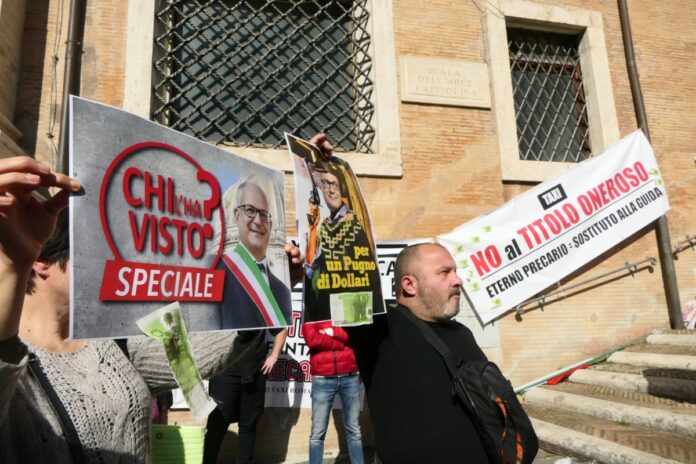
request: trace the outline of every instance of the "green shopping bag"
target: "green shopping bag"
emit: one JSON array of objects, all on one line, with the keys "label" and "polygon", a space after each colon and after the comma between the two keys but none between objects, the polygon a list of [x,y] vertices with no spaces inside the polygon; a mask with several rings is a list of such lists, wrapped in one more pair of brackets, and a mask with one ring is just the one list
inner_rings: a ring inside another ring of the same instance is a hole
[{"label": "green shopping bag", "polygon": [[201,464],[203,457],[203,450],[205,430],[204,427],[152,424],[151,429],[151,442],[152,464]]}]

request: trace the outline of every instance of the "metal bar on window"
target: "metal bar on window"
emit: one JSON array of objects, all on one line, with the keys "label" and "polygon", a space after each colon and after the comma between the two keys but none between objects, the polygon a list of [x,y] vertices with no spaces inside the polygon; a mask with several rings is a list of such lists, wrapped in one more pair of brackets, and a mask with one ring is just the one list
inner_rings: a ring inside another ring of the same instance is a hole
[{"label": "metal bar on window", "polygon": [[591,154],[588,126],[588,121],[579,58],[579,35],[562,34],[516,28],[508,28],[508,42],[516,117],[520,160],[536,161],[580,162]]},{"label": "metal bar on window", "polygon": [[307,138],[321,131],[327,132],[338,151],[353,151],[372,153],[375,138],[373,94],[374,88],[367,0],[272,0],[159,0],[156,17],[152,118],[172,128],[216,144],[276,149],[284,144],[283,131]]}]

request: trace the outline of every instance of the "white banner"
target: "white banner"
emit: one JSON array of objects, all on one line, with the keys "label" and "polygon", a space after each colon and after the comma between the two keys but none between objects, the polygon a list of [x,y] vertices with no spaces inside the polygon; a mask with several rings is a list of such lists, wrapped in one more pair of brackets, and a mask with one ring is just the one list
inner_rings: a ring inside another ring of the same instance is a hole
[{"label": "white banner", "polygon": [[492,320],[550,286],[664,214],[669,208],[666,192],[651,146],[641,131],[636,131],[608,149],[602,154],[581,163],[561,176],[541,184],[510,201],[486,216],[475,219],[438,238],[439,242],[449,249],[455,258],[465,291],[484,324]]}]

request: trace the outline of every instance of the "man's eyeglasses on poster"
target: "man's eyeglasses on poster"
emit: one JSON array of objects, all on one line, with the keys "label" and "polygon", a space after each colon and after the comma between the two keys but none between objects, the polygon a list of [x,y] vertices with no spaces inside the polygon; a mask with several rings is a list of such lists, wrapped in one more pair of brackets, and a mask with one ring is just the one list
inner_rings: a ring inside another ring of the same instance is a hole
[{"label": "man's eyeglasses on poster", "polygon": [[253,219],[258,214],[263,222],[267,223],[271,222],[272,216],[267,210],[259,209],[251,205],[239,205],[236,209],[242,209],[247,217]]}]

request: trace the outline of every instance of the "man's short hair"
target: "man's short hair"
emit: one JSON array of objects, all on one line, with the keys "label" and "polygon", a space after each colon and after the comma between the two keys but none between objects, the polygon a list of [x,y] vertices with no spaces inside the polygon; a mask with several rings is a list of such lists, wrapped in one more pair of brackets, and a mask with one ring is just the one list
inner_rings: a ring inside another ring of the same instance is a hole
[{"label": "man's short hair", "polygon": [[443,246],[437,243],[427,242],[407,246],[398,255],[395,263],[394,270],[395,293],[397,297],[402,293],[401,280],[404,275],[416,275],[417,263],[420,253],[420,248],[427,245],[432,246],[436,246],[446,250]]},{"label": "man's short hair", "polygon": [[337,186],[339,193],[343,196],[344,192],[345,176],[339,167],[334,165],[333,163],[325,163],[320,166],[315,170],[321,175],[328,173],[336,177],[338,185]]},{"label": "man's short hair", "polygon": [[400,252],[395,262],[394,273],[395,294],[397,298],[401,295],[402,291],[401,281],[404,276],[412,273],[411,269],[412,269],[419,254],[418,248],[420,244],[409,245]]},{"label": "man's short hair", "polygon": [[[51,265],[57,263],[62,271],[66,270],[70,252],[68,211],[67,209],[59,214],[53,235],[46,241],[36,261]],[[36,274],[32,269],[25,293],[31,294],[36,290],[36,286],[35,282]]]},{"label": "man's short hair", "polygon": [[344,172],[341,170],[339,166],[333,163],[325,163],[325,168],[326,172],[335,176],[341,183],[345,182],[344,176]]},{"label": "man's short hair", "polygon": [[255,182],[252,177],[248,177],[243,180],[239,184],[235,193],[234,202],[233,208],[240,206],[242,196],[245,189],[250,186],[254,186],[258,188],[264,195],[268,199],[265,192],[258,183]]}]

